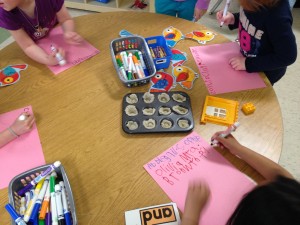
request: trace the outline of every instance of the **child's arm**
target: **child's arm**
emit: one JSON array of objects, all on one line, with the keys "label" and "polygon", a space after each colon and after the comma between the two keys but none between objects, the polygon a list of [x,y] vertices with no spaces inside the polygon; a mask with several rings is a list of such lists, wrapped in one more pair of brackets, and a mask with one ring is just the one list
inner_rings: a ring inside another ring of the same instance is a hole
[{"label": "child's arm", "polygon": [[195,22],[199,20],[207,11],[210,1],[211,0],[198,0],[195,6],[194,13],[194,20]]},{"label": "child's arm", "polygon": [[184,211],[181,225],[198,225],[201,214],[201,212],[205,206],[209,197],[210,193],[208,186],[204,183],[198,182],[194,182],[196,183],[190,183],[189,186],[186,198]]},{"label": "child's arm", "polygon": [[0,148],[2,147],[11,141],[15,139],[21,135],[31,130],[35,121],[35,120],[34,116],[27,113],[24,113],[19,116],[23,115],[25,116],[24,118],[26,119],[22,120],[18,119],[21,117],[18,117],[10,127],[1,132],[0,133]]},{"label": "child's arm", "polygon": [[83,39],[79,34],[75,32],[75,24],[72,18],[68,12],[68,11],[64,4],[61,9],[57,14],[57,17],[59,22],[62,26],[64,33],[64,37],[66,41],[67,42],[71,44],[77,44],[81,43]]},{"label": "child's arm", "polygon": [[260,173],[263,177],[265,177],[267,181],[272,181],[276,179],[276,177],[280,175],[286,177],[293,179],[293,176],[286,170],[278,164],[267,158],[246,147],[242,146],[232,135],[230,135],[225,138],[219,137],[219,135],[223,132],[217,132],[212,138],[212,140],[216,140],[220,142],[222,148],[222,146],[226,148],[233,154],[238,156],[239,157]]},{"label": "child's arm", "polygon": [[12,36],[27,56],[36,61],[42,64],[49,65],[56,65],[59,63],[56,59],[54,54],[49,55],[34,42],[23,29],[18,29],[20,30],[11,30],[9,31]]}]

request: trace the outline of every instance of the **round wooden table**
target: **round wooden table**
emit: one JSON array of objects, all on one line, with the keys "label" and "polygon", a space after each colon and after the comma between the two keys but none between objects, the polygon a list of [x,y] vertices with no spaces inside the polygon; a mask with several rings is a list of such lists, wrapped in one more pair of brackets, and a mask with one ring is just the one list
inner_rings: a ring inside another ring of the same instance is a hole
[{"label": "round wooden table", "polygon": [[[45,158],[47,163],[52,163],[57,160],[61,161],[69,177],[75,200],[78,220],[78,224],[124,224],[124,214],[126,210],[170,202],[169,198],[143,168],[145,164],[183,138],[188,133],[169,133],[130,135],[125,133],[121,128],[122,105],[122,99],[125,94],[132,92],[144,92],[149,89],[149,85],[132,88],[127,88],[120,82],[112,62],[109,45],[112,40],[118,37],[119,31],[124,29],[144,37],[161,35],[163,30],[171,25],[186,33],[195,30],[205,28],[199,24],[176,18],[157,14],[138,12],[116,12],[92,14],[75,18],[77,30],[86,40],[100,50],[99,54],[56,76],[45,66],[37,63],[28,58],[14,42],[0,51],[1,69],[8,65],[25,63],[29,65],[28,69],[21,73],[21,80],[16,84],[0,89],[0,114],[29,105],[33,107],[39,134]],[[239,101],[240,105],[252,101],[257,108],[254,114],[247,116],[239,111],[239,120],[241,127],[233,134],[240,142],[274,161],[278,162],[281,153],[283,132],[282,119],[280,108],[273,87],[268,84],[267,88],[216,95],[220,97]],[[194,130],[208,142],[213,133],[226,127],[208,123],[204,125],[200,124],[200,120],[205,98],[209,94],[203,80],[200,78],[195,81],[193,90],[187,91],[179,87],[175,90],[185,91],[190,95],[195,125]],[[262,179],[255,171],[242,161],[227,152],[217,149],[239,169],[258,181]],[[181,41],[175,47],[188,54],[188,60],[185,65],[191,67],[194,71],[198,70],[188,47],[199,45],[192,41]],[[10,225],[10,217],[5,211],[4,206],[8,201],[7,189],[2,189],[0,193],[0,216],[2,225]],[[228,42],[226,38],[218,34],[209,44]]]}]

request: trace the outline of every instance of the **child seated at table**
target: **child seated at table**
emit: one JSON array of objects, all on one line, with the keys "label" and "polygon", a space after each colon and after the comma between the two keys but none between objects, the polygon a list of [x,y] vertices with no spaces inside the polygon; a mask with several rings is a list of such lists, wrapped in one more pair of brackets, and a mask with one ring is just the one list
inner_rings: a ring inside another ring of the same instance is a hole
[{"label": "child seated at table", "polygon": [[[296,181],[290,173],[282,167],[269,159],[243,146],[230,134],[227,138],[219,137],[220,132],[217,132],[212,138],[212,140],[217,140],[222,148],[226,148],[233,154],[239,157],[255,169],[266,179],[264,183],[259,185],[247,194],[243,198],[226,224],[229,225],[262,225],[266,224],[279,225],[300,225],[300,183]],[[201,213],[209,198],[210,193],[208,185],[199,181],[190,184],[188,190],[185,205],[185,210],[183,216],[181,225],[197,225],[201,216]]]},{"label": "child seated at table", "polygon": [[239,37],[241,56],[234,57],[228,61],[234,70],[245,70],[250,73],[253,72],[264,72],[272,85],[283,77],[286,72],[287,67],[295,62],[297,57],[297,49],[295,37],[293,33],[292,26],[293,20],[290,7],[288,0],[255,0],[251,1],[245,0],[240,0],[240,13],[233,13],[228,12],[223,18],[223,9],[216,14],[218,22],[228,25],[230,30],[238,28],[239,30]]},{"label": "child seated at table", "polygon": [[58,23],[62,25],[65,41],[70,44],[77,44],[81,42],[82,38],[79,34],[75,32],[75,25],[64,4],[64,0],[0,0],[0,27],[7,29],[15,40],[25,53],[28,56],[32,59],[40,63],[48,65],[57,65],[58,61],[54,55],[58,52],[63,58],[65,53],[63,49],[59,48],[57,52],[53,52],[49,55],[34,42],[46,36],[54,26]]},{"label": "child seated at table", "polygon": [[177,17],[196,22],[197,21],[206,13],[210,2],[210,0],[155,0],[155,9],[156,13],[168,15]]},{"label": "child seated at table", "polygon": [[0,133],[0,148],[17,138],[21,135],[26,133],[32,130],[35,119],[34,115],[27,112],[24,112],[6,129],[1,132]]}]

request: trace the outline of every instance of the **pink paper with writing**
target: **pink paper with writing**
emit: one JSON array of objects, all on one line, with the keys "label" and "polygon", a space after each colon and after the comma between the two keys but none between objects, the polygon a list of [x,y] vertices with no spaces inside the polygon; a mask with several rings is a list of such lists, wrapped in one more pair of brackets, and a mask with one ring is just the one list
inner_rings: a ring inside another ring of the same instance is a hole
[{"label": "pink paper with writing", "polygon": [[208,203],[201,216],[199,224],[214,225],[224,225],[245,193],[249,192],[255,185],[249,178],[234,167],[220,154],[195,132],[189,135],[155,158],[143,166],[146,170],[166,193],[173,202],[177,203],[179,208],[183,213],[184,209],[185,200],[189,182],[195,180],[203,180],[208,184],[211,191],[211,196]]},{"label": "pink paper with writing", "polygon": [[[35,123],[33,129],[29,132],[22,135],[1,148],[0,149],[0,189],[6,188],[13,177],[28,170],[38,166],[44,165],[45,161],[39,137],[37,128]],[[22,112],[27,111],[32,113],[32,109],[30,105],[26,107],[22,108],[2,114],[0,116],[0,132],[8,128]]]},{"label": "pink paper with writing", "polygon": [[48,36],[38,41],[37,44],[48,53],[50,53],[51,52],[50,47],[52,44],[57,48],[59,47],[64,49],[65,51],[65,58],[67,62],[67,64],[63,66],[48,66],[49,69],[56,75],[71,67],[72,67],[92,57],[100,52],[100,51],[93,46],[91,44],[84,40],[83,42],[78,45],[71,45],[65,42],[63,35],[63,32],[61,27],[60,26],[51,30],[51,31]]},{"label": "pink paper with writing", "polygon": [[210,94],[216,94],[239,91],[260,88],[266,87],[264,82],[258,73],[249,73],[245,71],[238,71],[233,69],[229,63],[230,59],[236,56],[241,56],[238,43],[234,42],[230,42],[228,43],[190,47],[190,49],[198,68],[201,76],[205,83]]}]

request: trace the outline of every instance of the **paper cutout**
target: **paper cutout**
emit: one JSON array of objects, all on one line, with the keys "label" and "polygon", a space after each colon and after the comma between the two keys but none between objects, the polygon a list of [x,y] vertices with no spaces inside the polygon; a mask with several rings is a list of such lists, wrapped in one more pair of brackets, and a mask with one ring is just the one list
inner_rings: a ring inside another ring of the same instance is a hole
[{"label": "paper cutout", "polygon": [[167,92],[176,87],[176,83],[173,76],[167,73],[160,71],[156,72],[156,75],[151,78],[151,86],[149,90],[149,92]]},{"label": "paper cutout", "polygon": [[143,166],[146,170],[166,193],[173,202],[177,203],[179,209],[184,213],[184,205],[189,182],[195,180],[203,180],[208,184],[211,192],[210,198],[205,209],[204,209],[200,219],[199,224],[219,225],[224,225],[242,198],[244,194],[248,192],[254,188],[255,184],[245,175],[232,166],[225,158],[216,151],[203,139],[195,132],[189,135]]},{"label": "paper cutout", "polygon": [[27,69],[28,65],[26,64],[20,64],[18,65],[11,65],[7,66],[4,68],[0,70],[0,87],[2,86],[6,86],[11,85],[16,83],[20,80],[21,74],[20,76],[20,71]]},{"label": "paper cutout", "polygon": [[[7,187],[11,179],[15,176],[28,170],[38,166],[44,165],[45,161],[36,125],[34,125],[33,129],[29,132],[22,135],[1,148],[0,149],[0,189]],[[0,115],[0,132],[8,128],[15,120],[21,113],[27,111],[32,113],[31,105],[23,108],[8,112]]]},{"label": "paper cutout", "polygon": [[187,53],[181,51],[177,49],[171,49],[172,54],[171,59],[171,63],[173,68],[174,67],[182,65],[187,61]]},{"label": "paper cutout", "polygon": [[235,42],[226,43],[218,44],[202,46],[190,47],[192,54],[200,72],[200,74],[206,85],[210,94],[212,95],[215,94],[231,92],[260,88],[266,87],[264,82],[258,73],[249,73],[245,71],[237,71],[232,68],[228,63],[231,58],[236,56],[240,56],[239,45]]},{"label": "paper cutout", "polygon": [[163,30],[163,36],[166,40],[167,44],[170,48],[173,48],[177,43],[179,41],[185,38],[181,31],[174,27],[171,26]]},{"label": "paper cutout", "polygon": [[193,31],[185,35],[185,38],[190,39],[192,39],[196,41],[200,44],[206,44],[206,42],[208,42],[214,39],[214,38],[216,34],[211,31],[207,30],[201,30],[197,31]]},{"label": "paper cutout", "polygon": [[172,72],[174,77],[176,78],[176,82],[182,86],[183,88],[188,89],[192,89],[193,85],[193,83],[195,80],[195,79],[199,78],[199,75],[194,71],[190,68],[185,66],[176,66],[178,67],[174,67]]},{"label": "paper cutout", "polygon": [[63,66],[48,66],[49,69],[56,75],[92,57],[100,52],[100,51],[91,45],[91,44],[84,40],[81,44],[77,45],[72,45],[68,44],[64,41],[63,32],[61,27],[57,27],[53,29],[52,29],[48,36],[38,41],[37,44],[39,46],[43,49],[48,53],[50,54],[51,50],[50,51],[50,46],[53,45],[64,49],[66,54],[65,57],[67,64]]}]

